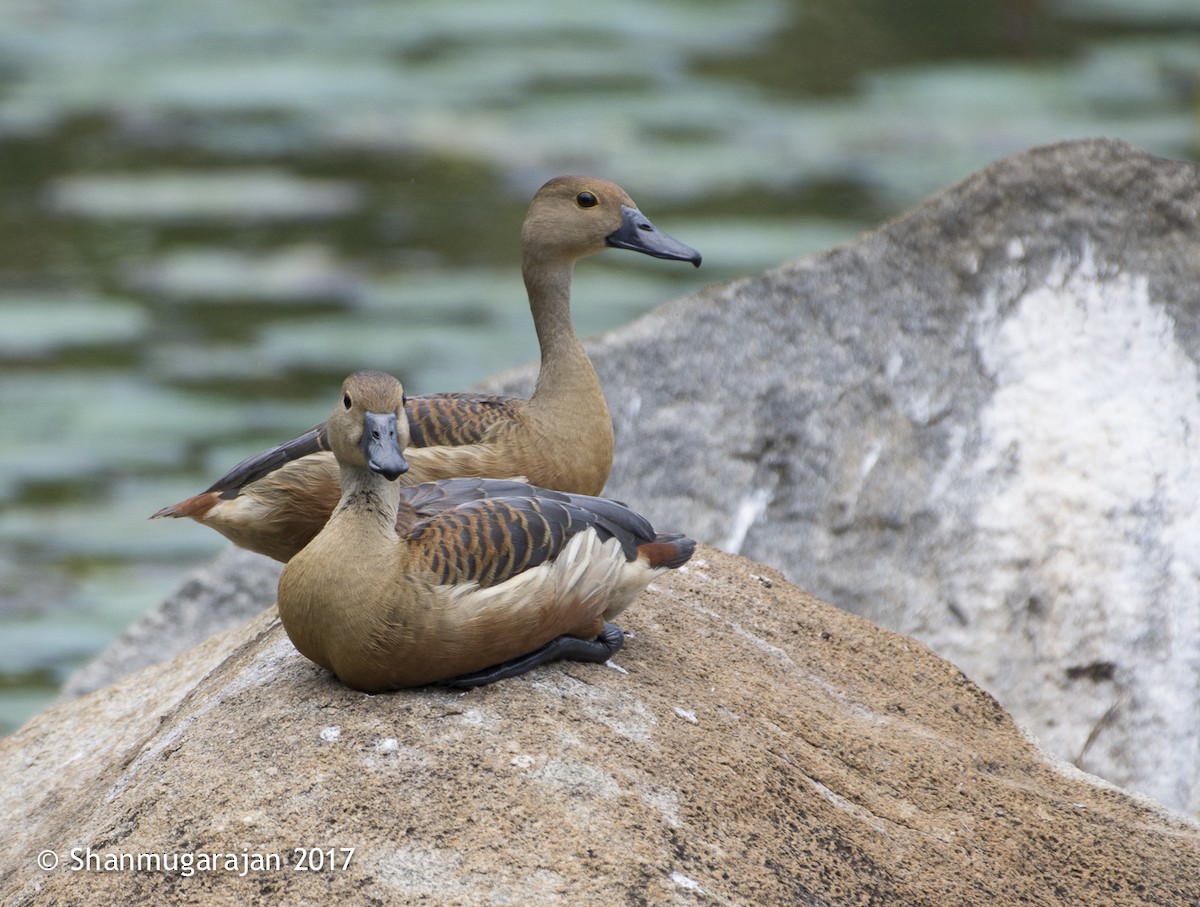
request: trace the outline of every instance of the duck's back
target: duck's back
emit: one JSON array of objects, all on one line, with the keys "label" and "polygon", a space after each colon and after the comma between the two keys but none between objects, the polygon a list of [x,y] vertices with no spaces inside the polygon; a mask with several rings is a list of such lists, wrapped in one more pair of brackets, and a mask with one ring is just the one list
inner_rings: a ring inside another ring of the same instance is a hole
[{"label": "duck's back", "polygon": [[496,429],[518,422],[528,401],[516,397],[470,393],[444,393],[408,397],[404,406],[409,420],[412,447],[459,446],[483,443]]}]

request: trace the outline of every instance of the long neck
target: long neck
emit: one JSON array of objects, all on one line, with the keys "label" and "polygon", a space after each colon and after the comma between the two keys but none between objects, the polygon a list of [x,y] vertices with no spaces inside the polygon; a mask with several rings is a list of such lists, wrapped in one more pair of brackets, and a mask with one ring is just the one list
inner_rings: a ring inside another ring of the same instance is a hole
[{"label": "long neck", "polygon": [[570,291],[574,261],[569,259],[534,259],[527,255],[523,265],[523,274],[541,351],[540,372],[531,402],[535,408],[576,405],[602,396],[598,378],[573,326],[570,309]]}]

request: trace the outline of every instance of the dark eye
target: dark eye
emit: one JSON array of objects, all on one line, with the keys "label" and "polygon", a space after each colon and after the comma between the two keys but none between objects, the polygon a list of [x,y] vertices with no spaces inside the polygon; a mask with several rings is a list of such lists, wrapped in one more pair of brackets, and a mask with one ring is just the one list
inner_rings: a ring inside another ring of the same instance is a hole
[{"label": "dark eye", "polygon": [[351,396],[348,393],[343,396],[343,405],[346,410],[350,409],[352,405]]},{"label": "dark eye", "polygon": [[598,199],[591,191],[583,191],[578,194],[576,200],[578,205],[583,208],[590,208],[598,205]]}]

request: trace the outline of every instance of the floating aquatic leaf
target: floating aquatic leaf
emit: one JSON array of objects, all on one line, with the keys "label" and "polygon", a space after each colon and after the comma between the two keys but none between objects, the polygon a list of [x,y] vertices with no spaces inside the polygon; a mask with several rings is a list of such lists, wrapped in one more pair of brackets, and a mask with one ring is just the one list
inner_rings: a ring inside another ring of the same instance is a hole
[{"label": "floating aquatic leaf", "polygon": [[175,300],[224,302],[229,300],[296,305],[308,302],[351,301],[359,294],[359,282],[345,265],[338,262],[326,246],[307,244],[253,256],[234,248],[190,248],[177,250],[157,259],[129,268],[129,281],[132,289]]},{"label": "floating aquatic leaf", "polygon": [[336,217],[352,213],[361,203],[360,189],[351,181],[302,179],[278,170],[208,172],[174,171],[77,175],[59,178],[49,186],[48,203],[57,212],[88,218],[158,222],[232,221],[237,222],[281,221]]},{"label": "floating aquatic leaf", "polygon": [[128,344],[143,339],[149,327],[149,318],[141,308],[135,305],[101,297],[84,297],[76,295],[16,295],[0,295],[0,357],[31,358],[44,356],[63,349]]}]

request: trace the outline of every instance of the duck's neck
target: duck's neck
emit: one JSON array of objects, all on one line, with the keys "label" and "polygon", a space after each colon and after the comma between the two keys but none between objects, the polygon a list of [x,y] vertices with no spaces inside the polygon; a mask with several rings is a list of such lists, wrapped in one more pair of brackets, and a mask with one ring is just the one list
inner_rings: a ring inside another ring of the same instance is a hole
[{"label": "duck's neck", "polygon": [[378,599],[392,577],[399,547],[394,527],[400,492],[397,485],[365,469],[343,465],[339,466],[343,496],[321,532],[289,561],[280,579],[279,608],[289,635],[300,651],[330,669],[337,640],[370,631],[374,612],[357,604]]},{"label": "duck's neck", "polygon": [[364,468],[344,465],[340,465],[340,479],[342,487],[342,497],[330,520],[330,524],[343,532],[356,530],[364,534],[380,533],[389,541],[394,540],[396,520],[400,502],[400,485]]},{"label": "duck's neck", "polygon": [[603,405],[603,396],[597,375],[573,326],[570,309],[570,293],[574,261],[569,259],[533,259],[527,256],[523,266],[523,274],[541,351],[540,372],[531,402],[536,409],[583,406],[596,401]]}]

